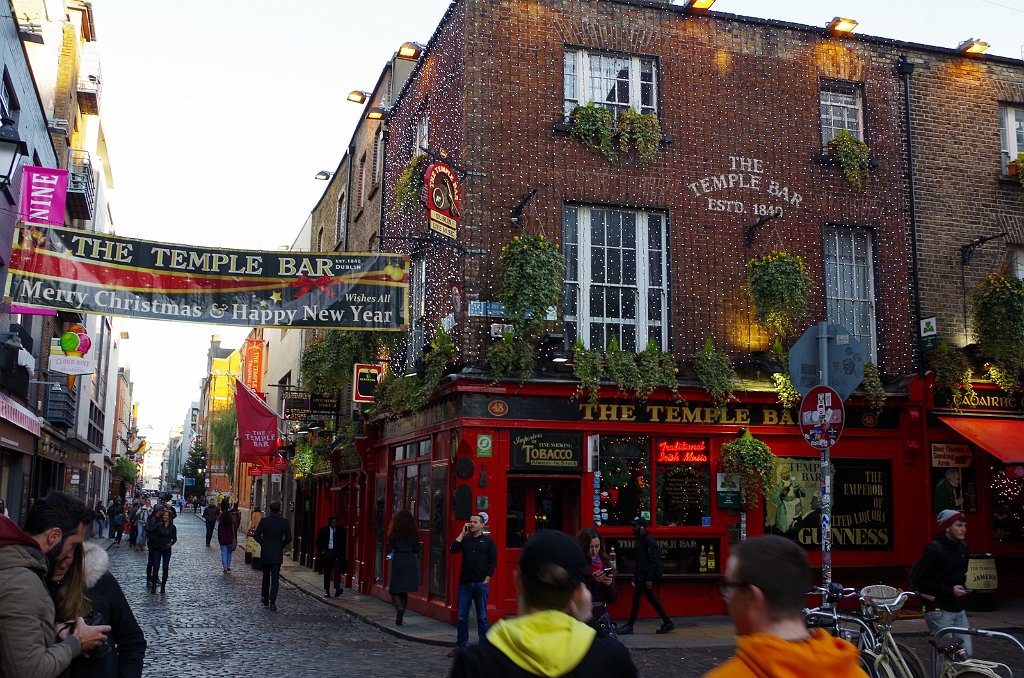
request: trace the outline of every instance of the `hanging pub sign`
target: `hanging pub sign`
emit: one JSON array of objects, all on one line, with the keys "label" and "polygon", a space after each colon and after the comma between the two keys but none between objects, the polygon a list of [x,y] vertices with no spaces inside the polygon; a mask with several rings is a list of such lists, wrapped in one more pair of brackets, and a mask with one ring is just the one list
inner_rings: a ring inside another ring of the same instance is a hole
[{"label": "hanging pub sign", "polygon": [[438,161],[428,166],[424,174],[424,181],[426,185],[428,219],[430,229],[438,234],[456,240],[458,223],[462,216],[461,195],[459,182],[455,172],[450,166],[443,162]]},{"label": "hanging pub sign", "polygon": [[341,328],[352,330],[403,331],[407,326],[409,261],[407,255],[228,250],[151,242],[28,222],[16,225],[6,287],[11,303],[106,315],[242,326]]},{"label": "hanging pub sign", "polygon": [[549,473],[581,473],[583,468],[583,457],[582,434],[578,432],[572,432],[545,430],[514,430],[511,435],[510,452],[510,470]]},{"label": "hanging pub sign", "polygon": [[383,371],[383,366],[379,364],[354,364],[353,383],[353,401],[357,403],[369,403],[374,401],[374,394]]}]

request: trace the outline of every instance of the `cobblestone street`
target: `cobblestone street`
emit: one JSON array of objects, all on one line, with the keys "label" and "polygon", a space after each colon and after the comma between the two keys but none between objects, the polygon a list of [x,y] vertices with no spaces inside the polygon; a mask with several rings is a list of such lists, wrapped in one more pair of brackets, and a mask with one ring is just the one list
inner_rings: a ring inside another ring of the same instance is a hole
[{"label": "cobblestone street", "polygon": [[150,593],[145,586],[146,551],[133,552],[127,544],[109,547],[112,571],[118,579],[149,641],[144,676],[238,676],[242,675],[403,677],[407,676],[446,676],[450,662],[443,647],[400,640],[313,599],[282,580],[275,613],[268,610],[260,603],[261,574],[245,564],[243,551],[236,551],[231,572],[223,575],[217,545],[206,548],[204,523],[190,514],[176,520],[180,540],[173,550],[166,595]]}]

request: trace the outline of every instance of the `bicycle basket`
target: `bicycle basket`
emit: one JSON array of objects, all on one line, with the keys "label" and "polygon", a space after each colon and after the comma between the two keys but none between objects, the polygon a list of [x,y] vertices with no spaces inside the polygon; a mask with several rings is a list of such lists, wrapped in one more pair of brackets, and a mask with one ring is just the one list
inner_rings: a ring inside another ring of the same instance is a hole
[{"label": "bicycle basket", "polygon": [[877,584],[864,587],[860,593],[867,603],[871,604],[874,608],[879,609],[887,605],[891,611],[899,610],[903,604],[902,600],[898,605],[894,605],[902,592],[897,588],[886,585]]}]

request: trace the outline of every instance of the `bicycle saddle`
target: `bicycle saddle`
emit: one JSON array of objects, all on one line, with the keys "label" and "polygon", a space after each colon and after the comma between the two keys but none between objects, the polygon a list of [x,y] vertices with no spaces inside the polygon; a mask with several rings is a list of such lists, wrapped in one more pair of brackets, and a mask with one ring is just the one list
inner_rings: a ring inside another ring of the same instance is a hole
[{"label": "bicycle saddle", "polygon": [[940,638],[929,638],[929,643],[938,651],[945,654],[950,654],[955,653],[961,649],[963,645],[963,640],[955,636],[947,636]]}]

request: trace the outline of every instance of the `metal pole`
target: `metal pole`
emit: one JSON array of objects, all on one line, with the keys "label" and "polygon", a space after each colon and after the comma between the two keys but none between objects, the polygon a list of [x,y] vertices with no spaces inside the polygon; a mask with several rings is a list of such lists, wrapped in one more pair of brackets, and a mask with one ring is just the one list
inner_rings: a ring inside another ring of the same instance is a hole
[{"label": "metal pole", "polygon": [[[831,552],[831,511],[830,488],[830,454],[826,435],[826,444],[822,447],[820,461],[821,485],[821,515],[820,538],[822,557],[822,574],[823,586],[827,590],[832,581]],[[818,327],[819,353],[819,366],[821,385],[829,386],[828,353],[828,322],[819,322]],[[820,402],[818,407],[819,417],[819,422],[824,431],[829,426],[827,411],[831,407],[825,408]]]}]

